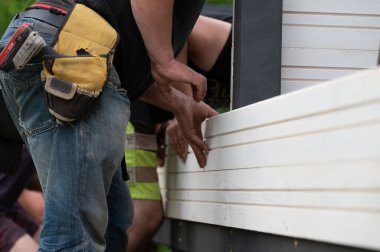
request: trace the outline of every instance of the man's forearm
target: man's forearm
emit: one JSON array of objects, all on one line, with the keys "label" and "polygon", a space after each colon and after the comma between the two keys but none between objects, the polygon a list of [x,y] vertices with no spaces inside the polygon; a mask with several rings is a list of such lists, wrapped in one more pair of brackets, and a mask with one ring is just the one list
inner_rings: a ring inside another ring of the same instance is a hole
[{"label": "man's forearm", "polygon": [[152,63],[160,65],[172,60],[174,57],[171,44],[172,22],[173,6],[174,0],[132,0],[131,3],[133,14],[142,36],[149,56]]},{"label": "man's forearm", "polygon": [[[193,93],[192,86],[185,83],[175,82],[174,82],[170,84],[176,89],[180,91],[190,97],[193,97]],[[188,47],[187,43],[186,43],[177,56],[176,59],[180,62],[186,65],[188,65]]]},{"label": "man's forearm", "polygon": [[163,92],[162,88],[158,87],[157,83],[156,83],[150,87],[140,99],[151,104],[164,109],[173,113],[174,114],[181,110],[182,105],[189,102],[194,100],[193,99],[172,87],[170,85],[164,86],[165,90]]},{"label": "man's forearm", "polygon": [[[205,96],[207,88],[207,82],[204,76],[197,73],[185,65],[175,59],[171,43],[172,37],[172,28],[173,6],[174,0],[131,0],[132,11],[136,22],[141,34],[151,62],[151,73],[158,85],[163,86],[175,82],[191,84],[194,92],[194,99],[199,102]],[[171,96],[168,95],[165,97],[169,98]]]}]

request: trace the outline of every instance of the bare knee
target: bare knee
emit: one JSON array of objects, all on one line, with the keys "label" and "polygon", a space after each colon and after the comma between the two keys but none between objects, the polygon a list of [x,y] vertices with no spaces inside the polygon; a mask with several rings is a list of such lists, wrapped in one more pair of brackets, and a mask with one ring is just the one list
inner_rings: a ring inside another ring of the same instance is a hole
[{"label": "bare knee", "polygon": [[134,200],[135,208],[135,217],[132,225],[135,224],[144,229],[143,232],[149,235],[153,234],[157,231],[161,224],[163,219],[163,210],[161,201],[157,200]]}]

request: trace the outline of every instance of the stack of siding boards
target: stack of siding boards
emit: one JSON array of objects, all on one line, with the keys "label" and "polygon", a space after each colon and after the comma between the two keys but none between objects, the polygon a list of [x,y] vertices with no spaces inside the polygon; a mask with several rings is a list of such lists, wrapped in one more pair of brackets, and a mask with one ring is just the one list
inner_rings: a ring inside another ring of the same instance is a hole
[{"label": "stack of siding boards", "polygon": [[167,216],[172,218],[250,230],[364,248],[380,250],[380,69],[362,71],[352,75],[277,97],[220,115],[207,121],[205,127],[206,140],[212,150],[209,154],[207,166],[203,169],[198,167],[194,154],[190,153],[185,165],[170,149],[166,170],[166,180],[163,184],[166,194],[165,203]]},{"label": "stack of siding boards", "polygon": [[200,169],[191,150],[187,162],[183,164],[169,147],[167,167],[159,171],[167,216],[172,218],[313,240],[361,248],[380,250],[380,69],[376,66],[379,52],[380,30],[380,0],[283,0],[282,95],[223,114],[209,120],[205,124],[205,138],[211,149],[205,169]]}]

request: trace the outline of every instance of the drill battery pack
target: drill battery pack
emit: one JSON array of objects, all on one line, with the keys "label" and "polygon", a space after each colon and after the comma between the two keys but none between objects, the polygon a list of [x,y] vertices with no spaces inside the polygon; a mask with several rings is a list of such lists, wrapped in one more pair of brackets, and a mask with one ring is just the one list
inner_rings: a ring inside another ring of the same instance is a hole
[{"label": "drill battery pack", "polygon": [[4,71],[9,71],[14,69],[19,70],[23,69],[27,63],[43,49],[47,45],[43,38],[39,36],[38,32],[32,31],[28,23],[24,23],[16,30],[14,34],[9,41],[0,54],[0,69]]}]

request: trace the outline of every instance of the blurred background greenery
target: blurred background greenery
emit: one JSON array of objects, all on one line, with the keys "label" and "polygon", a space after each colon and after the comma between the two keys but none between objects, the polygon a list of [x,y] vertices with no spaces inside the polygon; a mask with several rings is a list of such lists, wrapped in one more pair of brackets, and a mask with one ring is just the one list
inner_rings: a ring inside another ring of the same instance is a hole
[{"label": "blurred background greenery", "polygon": [[[12,18],[14,14],[20,11],[21,11],[27,6],[36,1],[34,0],[0,0],[0,35],[2,35],[7,27],[8,24]],[[232,0],[207,0],[207,3],[212,5],[225,4],[232,4]]]},{"label": "blurred background greenery", "polygon": [[22,10],[27,6],[34,2],[36,0],[9,0],[3,1],[5,0],[0,0],[0,34],[2,35],[4,32],[8,24],[12,18],[14,14]]},{"label": "blurred background greenery", "polygon": [[208,4],[222,4],[226,5],[227,3],[227,5],[232,4],[233,0],[208,0],[207,3]]}]

